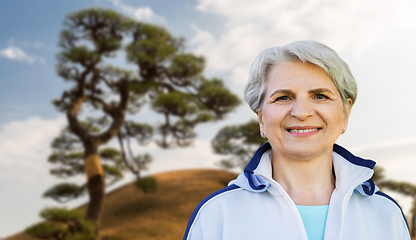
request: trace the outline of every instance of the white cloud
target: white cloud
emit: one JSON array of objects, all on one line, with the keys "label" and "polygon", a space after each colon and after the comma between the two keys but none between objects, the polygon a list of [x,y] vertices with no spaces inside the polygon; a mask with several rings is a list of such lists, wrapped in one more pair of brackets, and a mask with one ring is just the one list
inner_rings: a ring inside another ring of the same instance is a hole
[{"label": "white cloud", "polygon": [[[251,62],[257,53],[267,47],[286,44],[293,41],[306,39],[315,40],[325,43],[338,52],[351,52],[356,55],[360,55],[367,49],[377,44],[390,34],[394,33],[398,28],[407,29],[414,29],[411,23],[415,21],[414,12],[416,7],[415,2],[405,0],[392,2],[372,0],[368,1],[353,0],[333,1],[313,0],[309,1],[275,0],[266,0],[262,1],[248,0],[239,1],[231,0],[200,0],[197,6],[198,11],[219,16],[224,20],[224,30],[220,35],[214,36],[207,30],[194,26],[195,36],[191,41],[197,53],[206,56],[208,60],[208,69],[216,71],[226,71],[235,67],[241,67],[248,70]],[[240,74],[233,73],[235,82],[245,82],[246,78]]]},{"label": "white cloud", "polygon": [[[8,221],[2,221],[4,224],[0,238],[5,236],[22,230],[26,227],[40,221],[39,214],[40,210],[47,206],[56,206],[57,203],[49,199],[42,198],[43,192],[60,181],[48,173],[52,165],[47,162],[48,157],[51,152],[50,144],[53,138],[59,134],[62,127],[65,126],[66,121],[65,117],[61,116],[53,119],[46,119],[38,117],[31,117],[27,119],[15,121],[11,121],[0,126],[0,190],[2,193],[2,220],[11,219]],[[87,200],[85,196],[82,199],[70,202],[69,207],[73,207]]]},{"label": "white cloud", "polygon": [[0,50],[0,56],[12,60],[24,62],[28,62],[29,64],[33,64],[36,59],[35,57],[30,56],[21,49],[13,46],[8,46],[10,47]]},{"label": "white cloud", "polygon": [[148,21],[152,22],[156,20],[156,22],[160,21],[162,18],[159,17],[154,14],[152,10],[148,7],[143,7],[141,8],[137,8],[134,12],[134,16],[137,20],[142,21]]},{"label": "white cloud", "polygon": [[143,7],[135,8],[126,4],[122,3],[122,1],[120,0],[110,0],[113,4],[114,6],[118,7],[125,13],[134,17],[136,20],[158,24],[164,24],[165,21],[163,17],[157,15],[153,12],[151,8],[147,7]]},{"label": "white cloud", "polygon": [[14,121],[4,124],[0,129],[0,161],[0,178],[1,182],[19,182],[23,184],[32,184],[35,179],[39,181],[45,180],[46,181],[53,180],[48,173],[50,167],[47,161],[47,156],[51,153],[50,144],[53,138],[57,136],[65,123],[64,117],[59,117],[55,119],[46,120],[38,117],[31,117],[31,118],[19,121]]}]

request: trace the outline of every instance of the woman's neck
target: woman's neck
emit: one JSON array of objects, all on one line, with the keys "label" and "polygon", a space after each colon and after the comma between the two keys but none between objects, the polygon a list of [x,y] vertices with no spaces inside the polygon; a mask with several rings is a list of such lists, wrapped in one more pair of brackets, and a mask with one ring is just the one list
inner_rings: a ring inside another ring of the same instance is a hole
[{"label": "woman's neck", "polygon": [[321,205],[328,205],[333,191],[335,188],[335,178],[332,169],[332,151],[321,156],[306,160],[304,160],[289,158],[273,151],[272,155],[273,167],[273,179],[277,181],[282,186],[292,199],[296,205],[304,205],[308,206]]}]

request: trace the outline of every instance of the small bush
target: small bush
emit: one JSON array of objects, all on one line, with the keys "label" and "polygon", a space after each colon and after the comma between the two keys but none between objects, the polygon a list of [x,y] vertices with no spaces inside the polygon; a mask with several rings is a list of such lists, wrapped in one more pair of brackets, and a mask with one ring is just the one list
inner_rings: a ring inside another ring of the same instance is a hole
[{"label": "small bush", "polygon": [[152,192],[156,192],[157,188],[157,182],[155,178],[151,177],[143,177],[145,178],[141,178],[135,181],[135,187],[141,189],[146,193]]},{"label": "small bush", "polygon": [[92,223],[84,219],[82,211],[76,210],[68,210],[65,208],[45,208],[40,214],[46,221],[42,223],[37,224],[26,229],[25,233],[39,239],[71,240],[90,240],[94,239],[95,235],[93,225]]},{"label": "small bush", "polygon": [[39,239],[65,239],[68,234],[68,228],[67,226],[63,224],[59,224],[51,222],[52,223],[40,223],[30,227],[25,230],[25,233]]}]

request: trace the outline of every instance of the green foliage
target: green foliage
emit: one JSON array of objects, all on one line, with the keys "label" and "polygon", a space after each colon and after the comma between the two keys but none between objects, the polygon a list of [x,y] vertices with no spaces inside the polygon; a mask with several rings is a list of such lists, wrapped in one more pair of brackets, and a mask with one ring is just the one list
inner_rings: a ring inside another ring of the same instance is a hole
[{"label": "green foliage", "polygon": [[153,161],[153,158],[148,154],[144,154],[142,155],[138,155],[133,158],[134,164],[135,162],[135,167],[138,171],[145,170],[146,170],[148,165]]},{"label": "green foliage", "polygon": [[416,196],[416,185],[407,182],[403,182],[391,180],[384,180],[379,183],[382,187],[398,192],[406,196],[409,196],[415,198]]},{"label": "green foliage", "polygon": [[240,125],[223,127],[217,134],[212,141],[211,145],[215,153],[226,155],[231,155],[230,158],[221,160],[220,165],[226,168],[232,168],[237,167],[244,168],[250,160],[253,155],[258,148],[268,140],[260,137],[259,131],[259,126],[257,120],[252,120],[247,123]]},{"label": "green foliage", "polygon": [[135,187],[139,189],[142,189],[145,193],[154,192],[157,190],[157,180],[154,178],[149,176],[147,177],[141,178],[136,180],[135,183]]},{"label": "green foliage", "polygon": [[35,225],[30,227],[25,230],[25,233],[39,239],[74,240],[91,240],[95,238],[94,229],[92,223],[84,219],[83,213],[78,210],[68,210],[65,208],[46,208],[41,211],[41,217],[47,221]]},{"label": "green foliage", "polygon": [[[102,165],[104,172],[106,180],[108,180],[107,184],[109,185],[112,184],[117,181],[123,178],[123,174],[121,170],[116,168],[116,167],[110,165],[104,164],[102,164]],[[124,165],[123,168],[124,170]]]},{"label": "green foliage", "polygon": [[128,54],[127,59],[131,62],[138,64],[141,71],[141,75],[151,78],[153,77],[157,66],[170,58],[175,54],[182,45],[183,40],[174,38],[163,28],[154,25],[143,23],[135,23],[133,28],[133,35],[134,41],[127,45],[126,50]]},{"label": "green foliage", "polygon": [[195,56],[191,54],[179,54],[174,56],[170,65],[169,68],[172,77],[177,80],[175,83],[177,85],[186,85],[190,84],[191,79],[193,76],[197,76],[202,73],[205,65],[205,61],[203,57]]},{"label": "green foliage", "polygon": [[380,186],[378,183],[385,179],[385,173],[383,172],[385,172],[383,168],[378,166],[376,166],[373,168],[374,172],[372,179],[373,179],[374,183]]},{"label": "green foliage", "polygon": [[80,211],[74,210],[72,211],[65,208],[58,208],[52,207],[54,208],[45,208],[45,209],[41,211],[40,216],[45,219],[48,220],[58,222],[76,221],[84,219],[83,218],[83,213]]},{"label": "green foliage", "polygon": [[59,183],[61,184],[57,184],[46,191],[43,195],[44,196],[42,197],[51,198],[59,202],[66,202],[73,199],[83,195],[85,193],[86,189],[86,185],[79,186],[79,185],[71,183]]},{"label": "green foliage", "polygon": [[240,101],[237,96],[233,94],[225,87],[223,83],[220,79],[215,78],[211,81],[204,79],[198,88],[199,92],[198,96],[204,104],[206,109],[214,109],[213,111],[214,115],[214,119],[222,119],[225,114],[233,110],[236,106],[240,104]]},{"label": "green foliage", "polygon": [[51,223],[41,223],[30,227],[25,230],[25,233],[39,239],[56,239],[58,240],[65,239],[68,234],[68,230],[67,226],[63,224]]},{"label": "green foliage", "polygon": [[[68,128],[64,128],[61,132],[59,136],[54,139],[51,144],[52,149],[56,151],[63,152],[65,151],[70,152],[79,152],[82,148],[80,140],[73,134],[70,132]],[[55,161],[53,160],[48,160],[53,163]]]},{"label": "green foliage", "polygon": [[105,53],[109,53],[121,48],[123,39],[122,32],[126,31],[132,26],[132,20],[111,10],[104,10],[97,8],[95,9],[89,9],[76,12],[67,16],[64,23],[68,28],[61,33],[60,47],[64,48],[68,48],[74,44],[76,40],[83,39],[90,40],[99,51]]},{"label": "green foliage", "polygon": [[85,46],[81,46],[77,47],[74,47],[67,51],[62,53],[59,57],[59,60],[63,62],[69,62],[74,63],[78,62],[89,63],[93,62],[95,63],[100,61],[101,59],[100,55],[99,55],[95,52],[90,50]]},{"label": "green foliage", "polygon": [[119,161],[121,157],[121,154],[119,150],[114,148],[109,147],[101,149],[99,154],[102,160],[107,161]]},{"label": "green foliage", "polygon": [[84,153],[80,152],[77,152],[65,154],[61,152],[56,152],[50,155],[48,160],[50,163],[57,164],[61,163],[61,166],[56,168],[51,169],[50,172],[51,174],[61,178],[66,178],[81,174],[85,172],[83,161],[83,159]]},{"label": "green foliage", "polygon": [[190,95],[176,92],[169,92],[167,93],[158,95],[156,99],[152,103],[152,109],[157,112],[164,114],[169,114],[180,117],[184,117],[188,114],[194,114],[197,110],[195,104],[191,104],[194,102],[194,98]]},{"label": "green foliage", "polygon": [[142,145],[146,145],[150,141],[152,137],[154,132],[152,126],[148,124],[144,123],[140,123],[131,121],[126,121],[124,131],[122,131],[122,134],[124,134],[128,136],[136,139],[138,143]]}]

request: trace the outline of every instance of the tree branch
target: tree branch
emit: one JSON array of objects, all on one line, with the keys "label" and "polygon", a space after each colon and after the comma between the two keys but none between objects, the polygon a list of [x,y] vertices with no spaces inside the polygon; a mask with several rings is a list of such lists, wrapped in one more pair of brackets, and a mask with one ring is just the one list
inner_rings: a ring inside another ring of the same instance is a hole
[{"label": "tree branch", "polygon": [[114,84],[112,84],[103,76],[99,76],[99,79],[103,81],[108,87],[112,89],[114,86]]},{"label": "tree branch", "polygon": [[104,132],[96,137],[96,139],[100,144],[106,142],[119,133],[120,129],[124,123],[125,119],[125,117],[128,101],[128,81],[123,79],[118,82],[117,86],[119,91],[120,97],[120,101],[118,105],[118,107],[114,107],[111,112],[113,113],[110,115],[113,120],[109,128]]},{"label": "tree branch", "polygon": [[82,106],[83,102],[85,102],[86,98],[85,96],[80,96],[82,97],[74,97],[71,99],[71,103],[67,112],[67,118],[69,125],[69,129],[83,141],[85,141],[88,137],[88,133],[81,125],[77,117],[77,115],[80,110]]},{"label": "tree branch", "polygon": [[127,161],[125,152],[124,147],[122,136],[120,132],[117,135],[121,151],[122,157],[124,163],[131,172],[137,176],[139,176],[139,171],[138,171],[132,167],[128,161]]},{"label": "tree branch", "polygon": [[97,102],[102,105],[103,109],[104,112],[111,116],[114,114],[115,114],[116,107],[110,105],[102,99],[93,95],[86,95],[86,98],[90,99],[93,102]]}]

